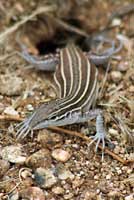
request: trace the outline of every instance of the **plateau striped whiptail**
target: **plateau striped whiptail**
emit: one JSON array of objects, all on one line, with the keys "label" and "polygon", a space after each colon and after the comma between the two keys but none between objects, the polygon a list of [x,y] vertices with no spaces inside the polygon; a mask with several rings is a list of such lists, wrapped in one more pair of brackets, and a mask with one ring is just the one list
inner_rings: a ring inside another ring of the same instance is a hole
[{"label": "plateau striped whiptail", "polygon": [[96,67],[96,65],[108,63],[109,59],[112,55],[120,50],[121,46],[116,49],[114,45],[109,49],[102,55],[98,56],[94,54],[89,54],[85,55],[81,49],[72,44],[60,50],[60,54],[59,57],[49,58],[45,60],[39,60],[28,53],[25,46],[21,43],[22,50],[21,55],[25,60],[34,65],[36,69],[43,71],[51,71],[55,82],[55,86],[57,89],[59,95],[57,99],[43,104],[37,108],[31,116],[23,121],[20,128],[16,134],[18,138],[23,138],[27,136],[31,131],[31,133],[35,130],[45,128],[52,126],[62,126],[77,123],[85,122],[92,119],[96,118],[96,134],[92,142],[97,141],[96,147],[96,151],[100,142],[102,142],[103,148],[105,148],[105,144],[106,134],[105,129],[103,125],[103,121],[102,110],[98,109],[94,109],[95,104],[97,96],[98,88],[98,70]]}]

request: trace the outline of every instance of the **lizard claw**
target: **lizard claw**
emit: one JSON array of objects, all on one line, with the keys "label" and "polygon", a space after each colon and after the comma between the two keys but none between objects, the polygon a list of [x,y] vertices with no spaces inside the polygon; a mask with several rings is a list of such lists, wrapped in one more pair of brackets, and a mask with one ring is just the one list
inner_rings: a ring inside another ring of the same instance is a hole
[{"label": "lizard claw", "polygon": [[99,151],[98,150],[99,145],[102,141],[102,162],[104,160],[104,156],[105,142],[106,136],[105,132],[97,132],[95,136],[93,136],[89,137],[93,139],[88,145],[89,148],[94,142],[98,142],[96,143],[95,152]]},{"label": "lizard claw", "polygon": [[102,144],[102,161],[104,160],[104,156],[105,142],[106,138],[107,140],[106,133],[104,126],[104,122],[103,117],[101,114],[99,114],[96,119],[96,132],[95,136],[90,137],[93,139],[89,144],[89,148],[94,142],[98,142],[96,144],[95,150],[97,153],[99,145],[101,142]]}]

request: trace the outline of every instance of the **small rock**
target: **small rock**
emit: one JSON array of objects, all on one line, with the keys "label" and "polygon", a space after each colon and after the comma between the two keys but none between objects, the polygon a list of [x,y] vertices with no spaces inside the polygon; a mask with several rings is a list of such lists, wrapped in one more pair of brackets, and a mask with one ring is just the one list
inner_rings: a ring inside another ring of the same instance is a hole
[{"label": "small rock", "polygon": [[22,170],[20,176],[24,179],[26,179],[28,177],[32,177],[32,174],[30,169],[26,168],[24,168],[23,172]]},{"label": "small rock", "polygon": [[94,177],[95,180],[99,180],[99,175],[96,174]]},{"label": "small rock", "polygon": [[74,176],[70,170],[66,168],[63,164],[58,164],[60,165],[57,165],[56,169],[57,175],[60,180],[65,180],[69,178],[69,179],[73,180],[74,178]]},{"label": "small rock", "polygon": [[30,104],[29,103],[26,107],[28,111],[33,111],[34,109],[34,107]]},{"label": "small rock", "polygon": [[113,198],[117,197],[120,197],[121,196],[121,192],[117,190],[112,190],[114,191],[110,191],[108,194],[108,197],[113,197],[111,198],[115,197]]},{"label": "small rock", "polygon": [[127,172],[127,174],[131,174],[133,170],[134,169],[128,169]]},{"label": "small rock", "polygon": [[52,188],[52,192],[55,194],[60,195],[58,194],[63,194],[64,193],[64,189],[61,187],[57,186],[57,187]]},{"label": "small rock", "polygon": [[52,160],[51,159],[51,155],[49,150],[47,149],[42,149],[29,156],[26,160],[26,165],[34,169],[40,167],[49,168],[51,165]]},{"label": "small rock", "polygon": [[72,195],[74,194],[70,192],[69,194],[64,195],[64,199],[67,200],[68,199],[72,199],[74,195]]},{"label": "small rock", "polygon": [[0,114],[4,111],[5,107],[3,103],[0,103]]},{"label": "small rock", "polygon": [[83,192],[83,197],[84,195],[83,199],[86,200],[95,199],[96,195],[96,193],[92,191],[87,190]]},{"label": "small rock", "polygon": [[111,79],[112,79],[114,83],[119,83],[117,82],[121,81],[122,77],[122,73],[118,71],[112,71],[111,74]]},{"label": "small rock", "polygon": [[26,158],[27,157],[23,156],[22,150],[20,146],[19,146],[9,145],[11,146],[7,146],[2,149],[1,155],[3,159],[8,161],[12,163],[16,163],[23,164],[25,162]]},{"label": "small rock", "polygon": [[109,128],[108,133],[109,131],[109,134],[113,136],[117,136],[119,134],[117,130],[112,128]]},{"label": "small rock", "polygon": [[112,21],[112,26],[120,26],[121,24],[121,19],[117,18],[114,18]]},{"label": "small rock", "polygon": [[15,190],[9,194],[9,199],[12,200],[19,200],[19,194],[17,190]]},{"label": "small rock", "polygon": [[118,66],[117,68],[120,72],[124,72],[128,70],[129,66],[129,63],[127,62],[121,61]]},{"label": "small rock", "polygon": [[111,174],[107,174],[109,175],[106,175],[106,180],[110,180],[111,178]]},{"label": "small rock", "polygon": [[13,74],[9,73],[11,74],[1,75],[0,78],[0,92],[1,94],[11,96],[16,95],[20,95],[23,87],[23,81],[21,77],[18,77]]},{"label": "small rock", "polygon": [[30,172],[33,170],[26,168],[22,168],[20,172],[20,177],[23,182],[23,186],[24,184],[26,188],[26,185],[28,187],[32,186],[34,181],[33,180],[33,174]]},{"label": "small rock", "polygon": [[15,116],[19,116],[18,112],[14,110],[14,108],[10,106],[8,107],[6,107],[4,111],[5,114]]},{"label": "small rock", "polygon": [[78,177],[77,177],[72,181],[72,185],[73,189],[74,189],[81,186],[83,183],[84,181],[85,180]]},{"label": "small rock", "polygon": [[64,150],[60,149],[55,149],[54,151],[53,149],[52,156],[52,157],[58,161],[65,162],[71,157],[71,154],[68,152]]},{"label": "small rock", "polygon": [[53,169],[37,168],[35,174],[35,179],[37,184],[38,184],[43,188],[50,188],[55,184],[57,183],[57,178],[54,174],[54,173]]},{"label": "small rock", "polygon": [[24,189],[20,192],[20,196],[22,199],[33,200],[45,200],[45,195],[43,191],[44,190],[42,190],[38,187],[30,187],[26,189]]},{"label": "small rock", "polygon": [[132,85],[131,85],[128,90],[130,91],[128,92],[134,93],[134,86]]},{"label": "small rock", "polygon": [[130,195],[125,197],[125,200],[133,200],[134,198],[134,194],[130,194]]},{"label": "small rock", "polygon": [[47,130],[40,130],[40,131],[38,135],[37,141],[41,143],[42,147],[46,147],[46,146],[51,149],[57,146],[57,147],[61,146],[61,145],[63,142],[63,138],[60,134],[56,133],[52,133]]},{"label": "small rock", "polygon": [[10,166],[9,162],[5,160],[0,159],[0,176],[1,178],[4,174],[5,176],[5,174],[8,170]]}]

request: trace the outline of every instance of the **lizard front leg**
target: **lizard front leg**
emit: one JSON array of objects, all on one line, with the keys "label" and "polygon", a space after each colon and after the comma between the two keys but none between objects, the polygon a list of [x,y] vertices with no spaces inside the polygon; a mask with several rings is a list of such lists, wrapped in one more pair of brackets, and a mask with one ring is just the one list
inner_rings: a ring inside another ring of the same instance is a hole
[{"label": "lizard front leg", "polygon": [[117,53],[122,49],[123,45],[122,41],[121,41],[120,37],[117,37],[117,38],[119,42],[119,45],[116,49],[115,45],[115,41],[108,39],[106,39],[102,36],[103,37],[99,36],[101,37],[97,36],[99,37],[92,39],[95,41],[97,41],[105,43],[109,43],[111,46],[111,47],[105,50],[102,54],[98,55],[94,53],[91,52],[87,53],[87,56],[91,62],[93,62],[96,66],[103,65],[105,67],[109,61],[109,59],[113,57],[113,55]]},{"label": "lizard front leg", "polygon": [[80,112],[71,112],[71,111],[66,114],[67,115],[62,118],[61,117],[57,117],[54,119],[45,120],[39,123],[35,126],[34,126],[33,130],[35,130],[45,128],[52,126],[61,126],[68,125],[76,123],[81,123],[85,122],[89,120],[96,119],[96,132],[95,136],[90,137],[93,139],[88,145],[89,146],[91,146],[94,142],[98,142],[96,143],[96,147],[95,149],[97,153],[99,143],[102,143],[102,148],[103,146],[102,153],[102,161],[104,157],[105,141],[106,140],[108,140],[111,144],[111,142],[107,136],[106,135],[106,131],[104,125],[103,115],[102,110],[98,109],[92,109],[94,110],[90,110],[84,113]]},{"label": "lizard front leg", "polygon": [[59,60],[58,56],[54,55],[56,56],[52,56],[54,57],[47,55],[49,56],[44,57],[43,61],[42,58],[41,58],[38,56],[33,56],[28,53],[27,47],[23,44],[19,42],[19,46],[20,45],[22,51],[17,53],[22,57],[29,63],[33,65],[35,69],[43,71],[54,72],[56,71],[56,65],[59,64]]},{"label": "lizard front leg", "polygon": [[95,151],[97,152],[99,144],[100,144],[101,141],[102,143],[102,162],[104,158],[105,141],[106,139],[111,145],[112,143],[108,137],[107,138],[106,131],[104,125],[104,121],[103,117],[102,110],[98,109],[94,109],[92,110],[91,110],[87,112],[82,115],[79,116],[78,121],[79,122],[83,122],[96,118],[96,132],[95,136],[91,136],[92,140],[93,139],[88,145],[90,147],[94,142],[98,142],[96,144]]}]

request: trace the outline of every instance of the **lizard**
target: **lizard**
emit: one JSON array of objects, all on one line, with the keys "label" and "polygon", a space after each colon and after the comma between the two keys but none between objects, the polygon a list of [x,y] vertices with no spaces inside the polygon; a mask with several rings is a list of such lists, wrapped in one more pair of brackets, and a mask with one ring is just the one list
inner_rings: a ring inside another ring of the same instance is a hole
[{"label": "lizard", "polygon": [[[15,135],[19,138],[25,138],[29,133],[33,134],[33,131],[54,126],[62,126],[77,123],[85,122],[92,119],[96,118],[96,133],[92,141],[89,145],[90,146],[93,142],[97,141],[96,147],[96,151],[97,151],[99,143],[102,142],[103,150],[105,147],[106,131],[104,126],[103,113],[102,109],[94,108],[97,97],[98,89],[98,70],[96,66],[108,63],[110,58],[121,49],[121,42],[118,48],[115,48],[115,44],[112,42],[112,47],[107,50],[102,54],[98,55],[91,53],[84,54],[80,48],[73,44],[68,45],[60,50],[59,57],[47,58],[44,60],[40,60],[34,56],[30,55],[26,49],[25,45],[21,44],[22,52],[18,53],[27,61],[34,66],[37,70],[46,71],[52,72],[56,87],[59,93],[58,98],[49,102],[44,103],[37,108],[29,118],[27,118],[20,124],[21,126]],[[110,42],[103,39],[98,38],[99,41]]]}]

